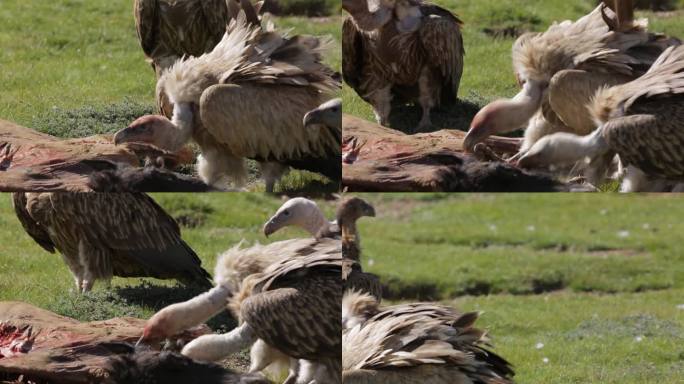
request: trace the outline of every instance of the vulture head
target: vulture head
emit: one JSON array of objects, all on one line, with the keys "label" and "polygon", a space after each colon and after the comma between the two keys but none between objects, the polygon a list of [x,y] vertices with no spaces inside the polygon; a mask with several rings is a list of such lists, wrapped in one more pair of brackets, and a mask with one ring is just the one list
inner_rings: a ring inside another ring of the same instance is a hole
[{"label": "vulture head", "polygon": [[362,217],[375,217],[375,210],[373,206],[361,198],[354,197],[344,201],[338,208],[336,216],[339,225],[344,226],[355,222]]},{"label": "vulture head", "polygon": [[327,127],[335,128],[337,130],[341,130],[342,110],[342,100],[338,98],[328,101],[317,108],[309,112],[304,116],[303,123],[306,128],[318,125],[323,125]]},{"label": "vulture head", "polygon": [[156,313],[146,322],[140,342],[155,342],[164,340],[183,331],[183,327],[177,320],[175,304],[166,307]]},{"label": "vulture head", "polygon": [[147,115],[137,119],[127,127],[117,132],[114,137],[114,141],[115,145],[127,143],[144,143],[151,144],[159,148],[173,151],[178,148],[173,148],[173,144],[171,139],[173,135],[171,134],[176,128],[169,119],[160,115]]},{"label": "vulture head", "polygon": [[297,226],[305,230],[314,235],[320,230],[321,224],[326,222],[325,217],[315,202],[306,198],[298,197],[289,200],[282,205],[263,227],[263,233],[267,237],[284,227],[289,226]]},{"label": "vulture head", "polygon": [[579,136],[571,133],[561,132],[543,137],[534,144],[518,161],[519,166],[526,168],[543,168],[551,166],[560,166],[571,165],[582,159],[590,159],[595,156],[596,151],[602,148],[603,140],[600,128],[592,134],[585,136]]},{"label": "vulture head", "polygon": [[542,98],[547,87],[547,83],[529,80],[523,82],[523,88],[514,98],[494,101],[480,110],[474,118],[463,145],[466,151],[473,152],[474,147],[478,144],[485,141],[489,136],[510,132],[525,126],[541,106]]},{"label": "vulture head", "polygon": [[379,303],[377,299],[368,293],[355,290],[349,290],[345,292],[342,301],[342,329],[349,329],[365,322],[379,312]]},{"label": "vulture head", "polygon": [[372,31],[380,28],[392,20],[394,12],[395,0],[342,0],[342,8],[350,14],[359,28],[366,31]]}]

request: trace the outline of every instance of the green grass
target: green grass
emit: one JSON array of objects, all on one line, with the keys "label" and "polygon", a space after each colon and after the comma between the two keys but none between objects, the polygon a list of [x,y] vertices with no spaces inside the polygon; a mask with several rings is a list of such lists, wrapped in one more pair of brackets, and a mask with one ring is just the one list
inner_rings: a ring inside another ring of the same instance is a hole
[{"label": "green grass", "polygon": [[[493,99],[513,96],[519,89],[512,70],[510,50],[515,39],[511,37],[505,38],[496,38],[484,32],[487,29],[501,29],[515,26],[526,31],[543,31],[554,21],[579,18],[591,10],[597,2],[593,0],[513,0],[509,1],[493,0],[433,0],[433,2],[450,10],[456,14],[464,21],[463,34],[466,52],[464,72],[459,93],[461,98],[478,106],[482,106]],[[648,17],[651,22],[651,30],[681,37],[684,36],[684,2],[680,2],[680,10],[674,13],[660,14],[641,11],[637,13],[638,17]],[[443,128],[467,130],[474,113],[470,107],[457,106],[447,111],[437,111],[433,120],[435,128]],[[373,115],[369,105],[364,102],[348,86],[342,90],[345,112],[374,121]],[[409,108],[393,120],[393,126],[404,131],[410,131],[416,126],[421,114],[416,108]]]},{"label": "green grass", "polygon": [[[150,66],[146,63],[136,35],[133,14],[133,2],[129,0],[73,0],[41,1],[3,0],[0,9],[0,73],[0,118],[61,137],[80,137],[103,133],[110,133],[125,127],[137,117],[154,111],[155,76]],[[332,36],[334,40],[326,63],[339,70],[341,61],[340,42],[340,15],[323,18],[311,18],[291,16],[273,18],[277,26],[298,33]],[[311,183],[318,185],[320,178],[305,172],[292,172],[292,176],[286,177],[279,191],[287,191],[295,187],[301,191],[313,190],[329,192],[339,190],[336,184],[327,182],[323,187],[312,188]],[[250,189],[263,191],[263,185],[254,185]],[[253,179],[257,176],[252,166]]]},{"label": "green grass", "polygon": [[[523,195],[368,194],[362,195],[376,206],[377,218],[363,218],[359,224],[363,249],[362,263],[365,269],[380,276],[391,301],[439,300],[465,311],[483,311],[479,325],[489,330],[498,351],[515,365],[519,383],[621,383],[681,383],[681,372],[684,367],[684,310],[677,307],[684,304],[684,255],[681,251],[684,229],[680,219],[684,211],[683,199],[673,196],[563,195]],[[534,347],[543,342],[542,350]]]}]

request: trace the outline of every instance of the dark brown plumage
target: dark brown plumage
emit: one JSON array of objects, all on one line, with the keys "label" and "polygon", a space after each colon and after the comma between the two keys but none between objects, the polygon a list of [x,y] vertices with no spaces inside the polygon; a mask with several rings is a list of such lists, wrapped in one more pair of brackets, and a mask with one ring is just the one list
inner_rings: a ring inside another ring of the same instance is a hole
[{"label": "dark brown plumage", "polygon": [[464,47],[460,28],[462,23],[456,16],[444,8],[419,0],[403,0],[388,2],[379,2],[379,9],[371,11],[367,0],[343,0],[343,7],[351,16],[343,24],[343,73],[345,81],[363,98],[373,106],[378,122],[387,126],[393,97],[421,104],[424,113],[418,128],[430,126],[430,110],[440,105],[455,103],[463,70]]},{"label": "dark brown plumage", "polygon": [[15,193],[13,197],[16,214],[28,234],[40,245],[49,252],[59,251],[74,276],[79,291],[89,291],[97,279],[110,280],[113,276],[128,277],[153,277],[163,279],[175,278],[185,283],[194,283],[207,287],[212,287],[210,275],[201,267],[201,261],[192,249],[182,240],[177,222],[148,196],[143,194],[59,193]]}]

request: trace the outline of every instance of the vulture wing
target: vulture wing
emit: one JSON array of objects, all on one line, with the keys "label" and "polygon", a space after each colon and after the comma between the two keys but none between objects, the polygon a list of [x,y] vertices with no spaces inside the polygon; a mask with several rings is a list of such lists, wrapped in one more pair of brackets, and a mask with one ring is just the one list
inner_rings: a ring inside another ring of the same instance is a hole
[{"label": "vulture wing", "polygon": [[622,161],[627,165],[634,165],[648,174],[668,179],[680,180],[684,178],[684,154],[682,150],[684,146],[684,130],[682,124],[684,117],[684,96],[664,101],[653,101],[633,106],[632,111],[641,113],[613,119],[603,125],[604,135],[612,149],[618,153]]},{"label": "vulture wing", "polygon": [[97,249],[106,249],[113,253],[112,263],[114,275],[126,277],[143,276],[162,278],[174,278],[187,282],[196,282],[207,287],[212,286],[210,275],[201,267],[201,261],[196,254],[180,237],[180,230],[175,220],[171,217],[147,195],[122,193],[64,194],[56,193],[49,195],[50,219],[53,227],[80,234],[82,241]]},{"label": "vulture wing", "polygon": [[343,80],[360,95],[366,93],[361,90],[362,80],[364,75],[364,63],[366,53],[364,47],[363,34],[359,30],[351,17],[347,17],[343,22],[342,33],[342,50],[343,54],[342,67]]},{"label": "vulture wing", "polygon": [[426,54],[427,62],[439,68],[444,83],[451,85],[445,88],[442,101],[454,102],[457,96],[463,71],[465,53],[462,34],[460,29],[462,24],[461,20],[447,10],[432,4],[425,4],[420,7],[424,15],[424,21],[419,31],[422,44]]},{"label": "vulture wing", "polygon": [[313,255],[288,259],[269,267],[256,283],[251,295],[242,302],[240,312],[242,320],[249,324],[260,338],[288,355],[305,359],[318,360],[326,358],[339,359],[341,355],[341,303],[343,288],[341,273],[342,259],[338,241],[331,240],[318,243],[322,249]]},{"label": "vulture wing", "polygon": [[42,248],[51,253],[55,253],[55,246],[45,228],[32,217],[31,216],[28,210],[27,203],[27,196],[23,193],[13,193],[13,203],[16,214],[24,229]]},{"label": "vulture wing", "polygon": [[144,52],[148,57],[152,57],[153,54],[159,43],[159,37],[160,19],[158,14],[159,10],[158,0],[136,0],[134,4],[134,12],[137,34],[142,48]]}]

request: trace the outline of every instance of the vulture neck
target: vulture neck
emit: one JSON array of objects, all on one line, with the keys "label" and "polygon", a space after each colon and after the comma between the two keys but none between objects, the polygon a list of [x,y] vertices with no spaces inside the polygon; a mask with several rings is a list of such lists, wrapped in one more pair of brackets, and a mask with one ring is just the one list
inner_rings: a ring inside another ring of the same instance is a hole
[{"label": "vulture neck", "polygon": [[177,131],[170,139],[171,141],[169,149],[173,151],[180,149],[183,145],[189,141],[192,136],[194,129],[194,116],[192,104],[188,103],[176,103],[173,110],[172,123],[177,130]]},{"label": "vulture neck", "polygon": [[308,231],[311,235],[316,236],[322,230],[329,230],[330,224],[321,211],[317,209],[303,224],[304,229]]},{"label": "vulture neck", "polygon": [[375,0],[376,5],[372,11],[369,6],[368,0],[350,0],[349,2],[345,1],[343,3],[343,8],[350,13],[359,28],[366,31],[373,31],[380,28],[389,22],[393,17],[393,10],[381,5],[379,0]]},{"label": "vulture neck", "polygon": [[556,134],[556,148],[553,153],[554,159],[554,164],[571,164],[586,158],[593,159],[604,153],[608,150],[608,146],[603,136],[603,128],[601,127],[590,134],[585,136],[577,136],[569,134]]},{"label": "vulture neck", "polygon": [[342,220],[338,220],[340,226],[342,243],[343,257],[349,259],[356,261],[360,261],[360,256],[361,252],[360,247],[360,240],[356,228],[356,222],[352,221],[348,223]]},{"label": "vulture neck", "polygon": [[517,129],[526,126],[529,122],[529,121],[539,109],[541,105],[543,90],[542,86],[535,82],[529,81],[524,85],[522,90],[513,98],[507,102],[508,105],[506,117],[507,121],[507,125],[513,129]]}]

